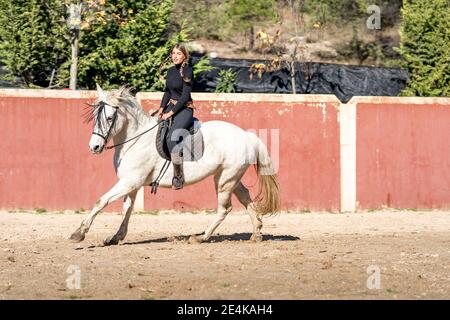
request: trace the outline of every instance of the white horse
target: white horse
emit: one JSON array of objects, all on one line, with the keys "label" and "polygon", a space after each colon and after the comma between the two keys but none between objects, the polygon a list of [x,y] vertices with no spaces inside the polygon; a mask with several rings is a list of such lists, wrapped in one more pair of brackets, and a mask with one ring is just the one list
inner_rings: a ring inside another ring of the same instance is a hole
[{"label": "white horse", "polygon": [[[206,230],[202,236],[191,236],[191,240],[198,242],[207,241],[232,208],[231,199],[233,192],[245,207],[253,224],[253,233],[250,240],[261,241],[262,216],[278,212],[280,204],[278,182],[266,146],[255,134],[246,131],[230,123],[219,121],[202,122],[201,130],[204,138],[204,150],[203,157],[196,161],[184,162],[185,185],[193,184],[213,174],[218,202],[216,219]],[[110,203],[124,196],[123,211],[123,220],[117,232],[103,241],[105,245],[117,244],[126,237],[129,221],[137,191],[143,186],[148,185],[155,180],[166,161],[158,154],[155,143],[157,128],[146,133],[115,148],[114,161],[118,182],[97,201],[91,212],[69,239],[78,243],[83,240],[97,214]],[[157,125],[158,119],[148,116],[126,87],[106,92],[97,85],[98,98],[93,105],[93,111],[89,113],[89,118],[94,120],[94,129],[89,144],[91,151],[95,154],[101,153],[112,138],[114,145],[122,143]],[[255,200],[251,199],[248,189],[240,181],[250,164],[254,164],[257,171],[260,191]],[[171,188],[172,183],[173,170],[171,165],[160,183],[161,187]]]}]

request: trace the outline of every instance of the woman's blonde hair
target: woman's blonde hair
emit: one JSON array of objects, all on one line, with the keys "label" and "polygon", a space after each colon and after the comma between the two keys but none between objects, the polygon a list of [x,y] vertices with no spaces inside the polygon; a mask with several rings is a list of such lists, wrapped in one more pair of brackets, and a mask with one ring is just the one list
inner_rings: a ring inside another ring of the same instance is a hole
[{"label": "woman's blonde hair", "polygon": [[177,43],[177,44],[173,46],[168,57],[165,58],[160,66],[159,70],[160,72],[160,79],[162,70],[167,63],[171,58],[171,55],[174,49],[178,49],[179,50],[184,54],[185,58],[181,65],[180,70],[180,75],[182,79],[186,82],[190,82],[192,79],[189,78],[184,75],[184,71],[185,67],[189,64],[189,60],[190,56],[188,51],[186,47],[183,43]]}]

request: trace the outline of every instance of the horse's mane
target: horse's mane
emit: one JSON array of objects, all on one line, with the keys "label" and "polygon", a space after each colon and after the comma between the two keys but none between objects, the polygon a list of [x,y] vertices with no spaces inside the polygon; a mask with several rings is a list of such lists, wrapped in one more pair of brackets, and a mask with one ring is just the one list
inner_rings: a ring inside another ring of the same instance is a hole
[{"label": "horse's mane", "polygon": [[[131,88],[124,85],[117,89],[110,90],[107,94],[104,102],[112,106],[119,106],[123,111],[127,112],[132,116],[140,123],[147,121],[151,118],[143,109],[139,103],[136,98],[131,92]],[[88,104],[87,110],[84,115],[85,122],[89,122],[96,118],[99,113],[102,110],[103,106],[98,97],[92,104]]]},{"label": "horse's mane", "polygon": [[[137,117],[138,122],[147,121],[150,117],[143,109],[137,100],[135,96],[131,93],[131,89],[126,86],[122,86],[118,89],[111,90],[109,94],[113,103],[115,99],[119,103],[115,104],[125,108],[126,111],[130,111],[131,114]],[[108,100],[109,102],[109,95]]]}]

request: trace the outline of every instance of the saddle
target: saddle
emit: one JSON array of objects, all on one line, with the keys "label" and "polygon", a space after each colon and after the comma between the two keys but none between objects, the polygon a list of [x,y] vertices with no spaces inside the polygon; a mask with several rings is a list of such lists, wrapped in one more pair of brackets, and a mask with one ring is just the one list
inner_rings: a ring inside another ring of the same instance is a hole
[{"label": "saddle", "polygon": [[[202,133],[201,128],[201,123],[198,119],[194,117],[191,125],[189,128],[189,135],[183,138],[182,145],[182,153],[183,161],[196,161],[200,159],[203,155],[204,149],[204,142]],[[159,124],[156,139],[156,148],[158,152],[161,157],[167,160],[171,160],[170,152],[166,143],[166,135],[168,134],[172,121],[163,121]]]}]

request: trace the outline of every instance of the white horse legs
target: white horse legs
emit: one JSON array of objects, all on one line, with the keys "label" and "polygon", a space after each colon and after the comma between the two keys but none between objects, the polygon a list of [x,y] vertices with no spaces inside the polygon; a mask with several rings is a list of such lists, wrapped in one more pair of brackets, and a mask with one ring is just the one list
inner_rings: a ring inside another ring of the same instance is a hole
[{"label": "white horse legs", "polygon": [[257,213],[254,209],[252,204],[252,200],[248,189],[240,181],[237,186],[234,190],[234,193],[238,199],[247,210],[252,222],[253,226],[253,233],[250,240],[258,242],[263,240],[262,236],[261,231],[263,225],[261,217]]},{"label": "white horse legs", "polygon": [[219,203],[217,213],[218,216],[215,220],[206,230],[202,240],[207,241],[215,230],[225,218],[230,211],[232,210],[231,201],[231,192],[227,190],[228,191],[222,192],[221,191],[218,195]]},{"label": "white horse legs", "polygon": [[84,240],[85,236],[97,214],[106,206],[110,203],[128,194],[136,189],[136,187],[128,182],[123,180],[119,180],[111,189],[111,190],[104,194],[96,204],[87,218],[83,221],[78,229],[71,235],[70,240],[75,242],[79,242]]},{"label": "white horse legs", "polygon": [[218,174],[214,178],[218,202],[218,208],[217,213],[218,215],[214,222],[207,228],[203,237],[191,237],[191,240],[198,242],[206,241],[210,238],[212,234],[232,209],[231,198],[232,194],[234,193],[238,199],[245,207],[251,219],[253,226],[253,233],[251,237],[251,241],[262,241],[263,238],[261,232],[262,226],[262,222],[261,218],[255,210],[253,204],[249,191],[240,181],[246,169],[245,167],[240,174],[233,173],[229,175],[224,171]]},{"label": "white horse legs", "polygon": [[118,230],[115,235],[109,237],[104,240],[104,245],[115,245],[125,238],[127,234],[129,221],[132,212],[135,199],[137,194],[137,189],[128,195],[124,197],[123,209],[123,213],[124,217],[119,229]]},{"label": "white horse legs", "polygon": [[248,189],[239,181],[236,186],[236,183],[222,185],[222,188],[219,187],[220,179],[215,179],[218,199],[218,215],[214,222],[209,226],[202,237],[191,237],[191,241],[198,242],[208,241],[212,234],[232,209],[231,200],[231,194],[234,193],[240,202],[245,206],[253,224],[253,231],[250,241],[261,242],[263,239],[261,232],[262,226],[263,226],[261,218],[254,209],[252,200]]},{"label": "white horse legs", "polygon": [[226,171],[222,171],[214,176],[215,187],[218,200],[217,216],[213,223],[207,228],[204,235],[200,237],[191,236],[190,241],[195,242],[201,242],[209,240],[212,234],[215,230],[225,218],[232,209],[231,200],[232,193],[234,188],[236,184],[236,176],[231,176],[227,177]]}]

